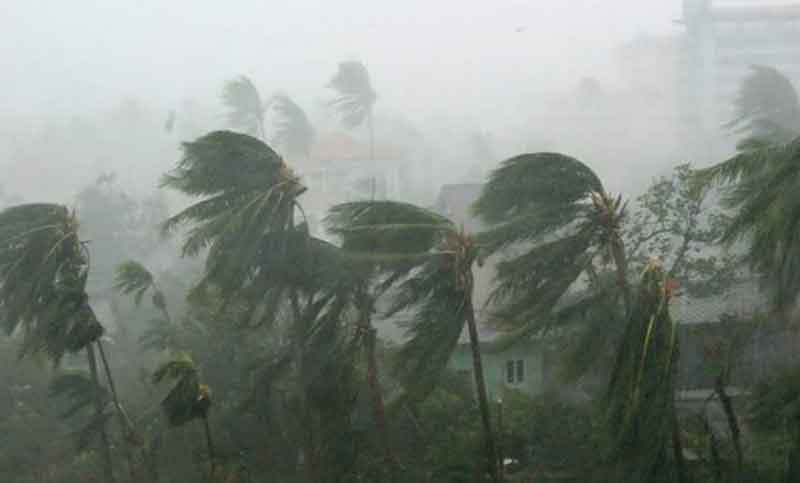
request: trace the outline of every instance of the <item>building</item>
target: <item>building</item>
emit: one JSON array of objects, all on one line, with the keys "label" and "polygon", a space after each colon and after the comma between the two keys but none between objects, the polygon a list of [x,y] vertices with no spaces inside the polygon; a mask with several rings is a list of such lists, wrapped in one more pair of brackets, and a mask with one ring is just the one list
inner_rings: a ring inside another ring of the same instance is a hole
[{"label": "building", "polygon": [[680,105],[684,139],[689,143],[692,159],[708,162],[720,159],[730,154],[735,140],[726,135],[723,125],[732,119],[732,105],[741,82],[752,65],[762,65],[775,68],[797,83],[800,79],[800,2],[793,0],[684,0],[682,18],[678,21],[686,29],[682,41],[682,55],[678,78]]}]

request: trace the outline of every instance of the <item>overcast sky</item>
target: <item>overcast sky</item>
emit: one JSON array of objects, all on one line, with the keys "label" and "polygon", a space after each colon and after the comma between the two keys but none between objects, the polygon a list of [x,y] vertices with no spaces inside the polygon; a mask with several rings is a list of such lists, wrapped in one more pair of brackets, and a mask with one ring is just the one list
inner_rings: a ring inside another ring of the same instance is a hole
[{"label": "overcast sky", "polygon": [[240,73],[250,75],[263,90],[285,89],[299,97],[311,98],[324,94],[323,87],[339,60],[357,58],[367,63],[384,105],[413,113],[419,111],[459,110],[465,106],[491,106],[540,89],[551,89],[586,75],[613,76],[613,47],[640,33],[668,33],[677,31],[672,21],[680,15],[680,0],[220,0],[4,0],[0,17],[0,108],[5,113],[35,113],[43,110],[77,112],[110,105],[127,95],[167,104],[189,97],[217,96],[223,80]]}]

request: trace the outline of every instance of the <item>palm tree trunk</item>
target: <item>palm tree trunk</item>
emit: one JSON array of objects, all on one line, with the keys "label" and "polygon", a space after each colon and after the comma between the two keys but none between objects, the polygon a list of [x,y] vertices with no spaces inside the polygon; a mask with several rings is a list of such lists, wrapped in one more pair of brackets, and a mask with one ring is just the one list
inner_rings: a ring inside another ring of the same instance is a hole
[{"label": "palm tree trunk", "polygon": [[[110,443],[105,425],[100,429],[101,447],[101,455],[103,460],[104,480],[107,483],[114,483],[113,468],[110,449]],[[100,387],[100,382],[98,374],[96,358],[93,347],[90,343],[86,348],[87,357],[90,370],[90,374],[93,381],[96,386]],[[104,407],[101,394],[99,390],[95,396],[95,405],[96,417],[100,417],[103,413]]]},{"label": "palm tree trunk", "polygon": [[741,442],[741,432],[732,402],[731,398],[726,392],[723,375],[721,374],[716,378],[715,385],[715,391],[720,400],[720,402],[725,414],[727,423],[730,431],[736,457],[736,466],[737,478],[741,478],[741,474],[743,467],[743,454]]},{"label": "palm tree trunk", "polygon": [[114,382],[102,342],[99,338],[96,342],[110,391],[112,398],[120,424],[124,432],[124,438],[126,442],[125,451],[131,477],[135,479],[135,467],[130,447],[136,436],[131,422],[124,410],[119,401]]},{"label": "palm tree trunk", "polygon": [[493,482],[499,483],[498,467],[497,462],[497,453],[491,425],[491,419],[486,386],[484,378],[480,346],[471,294],[467,294],[466,307],[466,322],[468,329],[472,354],[474,375],[478,397],[479,407],[481,414],[483,429],[488,472]]},{"label": "palm tree trunk", "polygon": [[683,453],[683,449],[677,415],[677,411],[673,400],[670,404],[670,414],[672,430],[671,429],[673,451],[676,464],[676,475],[678,483],[688,483],[689,481],[686,465],[685,457]]},{"label": "palm tree trunk", "polygon": [[618,285],[622,293],[626,316],[630,313],[632,302],[632,298],[629,285],[627,280],[628,266],[627,258],[623,241],[616,234],[611,247],[613,260],[616,267],[617,279]]},{"label": "palm tree trunk", "polygon": [[207,446],[207,450],[210,463],[210,475],[213,477],[215,471],[216,459],[216,455],[209,423],[207,415],[204,415],[202,419],[203,419],[204,428]]},{"label": "palm tree trunk", "polygon": [[387,481],[393,481],[394,467],[394,457],[391,448],[388,427],[385,414],[385,407],[382,393],[379,381],[377,360],[376,353],[376,330],[371,324],[369,320],[368,315],[364,315],[363,328],[366,332],[365,339],[365,353],[367,368],[368,385],[372,396],[373,415],[381,443],[384,453],[384,472],[387,477]]}]

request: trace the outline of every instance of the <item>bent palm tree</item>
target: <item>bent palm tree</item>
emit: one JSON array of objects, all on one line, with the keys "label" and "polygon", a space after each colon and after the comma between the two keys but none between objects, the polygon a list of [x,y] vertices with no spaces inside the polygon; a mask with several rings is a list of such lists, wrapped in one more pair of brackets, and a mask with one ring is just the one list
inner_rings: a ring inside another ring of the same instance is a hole
[{"label": "bent palm tree", "polygon": [[[86,350],[93,384],[100,386],[93,344],[98,343],[104,331],[88,303],[88,297],[85,290],[88,273],[88,259],[85,247],[79,239],[77,217],[64,206],[49,204],[28,204],[11,207],[0,212],[0,304],[4,313],[3,322],[7,334],[22,331],[21,356],[44,353],[56,364],[68,353]],[[113,481],[113,472],[107,433],[104,426],[100,431],[103,444],[104,475],[107,482]],[[104,402],[97,391],[95,401],[96,421],[104,420]]]},{"label": "bent palm tree", "polygon": [[621,294],[625,312],[630,310],[630,292],[627,281],[628,263],[620,231],[626,208],[620,197],[613,197],[607,193],[600,180],[590,168],[576,159],[558,153],[537,153],[517,156],[506,161],[493,172],[472,210],[490,227],[479,238],[488,254],[503,253],[508,255],[497,264],[496,283],[491,300],[499,318],[520,326],[523,332],[532,333],[548,329],[558,322],[560,318],[571,314],[571,307],[558,304],[583,275],[594,286],[601,286],[597,279],[597,261],[615,263],[617,294]]},{"label": "bent palm tree", "polygon": [[800,246],[795,235],[800,219],[800,203],[795,195],[800,186],[800,105],[795,89],[787,79],[772,69],[759,68],[742,85],[737,103],[738,116],[730,126],[742,126],[747,135],[739,144],[737,155],[712,167],[697,172],[696,179],[701,187],[708,189],[718,186],[724,187],[723,205],[735,212],[721,241],[728,246],[744,240],[747,244],[745,259],[755,272],[762,275],[764,285],[772,294],[774,308],[788,320],[800,289]]},{"label": "bent palm tree", "polygon": [[160,365],[154,372],[152,378],[154,385],[166,380],[174,380],[175,384],[161,403],[164,412],[169,426],[174,427],[182,426],[195,419],[202,419],[206,438],[207,448],[212,475],[215,469],[216,459],[212,437],[208,420],[208,413],[211,403],[211,392],[208,386],[199,382],[198,369],[188,354],[180,354],[175,358]]},{"label": "bent palm tree", "polygon": [[[286,331],[287,346],[263,366],[263,373],[295,377],[298,383],[292,385],[297,401],[294,414],[299,415],[307,433],[304,444],[309,480],[318,480],[310,404],[312,383],[318,379],[311,347],[329,325],[338,323],[344,308],[333,300],[344,270],[335,247],[310,236],[305,225],[295,223],[295,212],[303,213],[298,200],[306,189],[281,158],[265,143],[250,136],[226,131],[216,131],[183,145],[184,157],[176,168],[164,177],[163,185],[203,199],[167,220],[162,228],[167,233],[185,224],[191,225],[184,242],[183,255],[191,256],[208,249],[203,279],[192,291],[197,296],[209,288],[217,291],[224,303],[242,302],[247,308],[242,325],[276,327]],[[271,385],[278,376],[266,379]]]},{"label": "bent palm tree", "polygon": [[279,93],[270,98],[269,105],[276,115],[273,124],[273,133],[272,142],[282,147],[287,155],[300,155],[305,157],[309,156],[315,135],[313,126],[302,108],[297,104],[286,94]]},{"label": "bent palm tree", "polygon": [[265,135],[264,126],[265,106],[257,89],[250,79],[244,75],[225,83],[222,96],[223,102],[229,109],[228,119],[231,127],[242,129],[248,134],[264,139]]},{"label": "bent palm tree", "polygon": [[474,280],[472,270],[478,256],[478,248],[473,238],[457,228],[453,222],[435,213],[409,204],[387,201],[365,201],[338,205],[333,208],[329,217],[330,230],[343,239],[343,248],[357,261],[374,263],[384,273],[383,288],[394,286],[398,293],[387,313],[389,317],[409,310],[411,314],[410,329],[411,339],[400,349],[397,373],[411,397],[421,398],[432,390],[447,364],[465,327],[468,331],[472,352],[475,380],[482,420],[488,471],[494,481],[499,481],[495,444],[491,424],[473,301]]}]

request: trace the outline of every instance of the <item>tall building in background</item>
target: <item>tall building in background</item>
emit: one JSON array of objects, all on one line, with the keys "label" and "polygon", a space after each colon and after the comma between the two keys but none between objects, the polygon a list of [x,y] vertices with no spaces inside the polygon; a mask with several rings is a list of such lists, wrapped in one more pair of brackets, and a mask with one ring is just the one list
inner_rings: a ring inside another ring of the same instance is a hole
[{"label": "tall building in background", "polygon": [[682,44],[681,64],[678,75],[681,116],[688,157],[702,164],[717,161],[731,152],[735,140],[724,131],[723,124],[732,119],[732,106],[738,87],[752,65],[763,65],[776,68],[795,82],[800,84],[800,1],[784,0],[684,0],[681,22],[685,29]]}]

